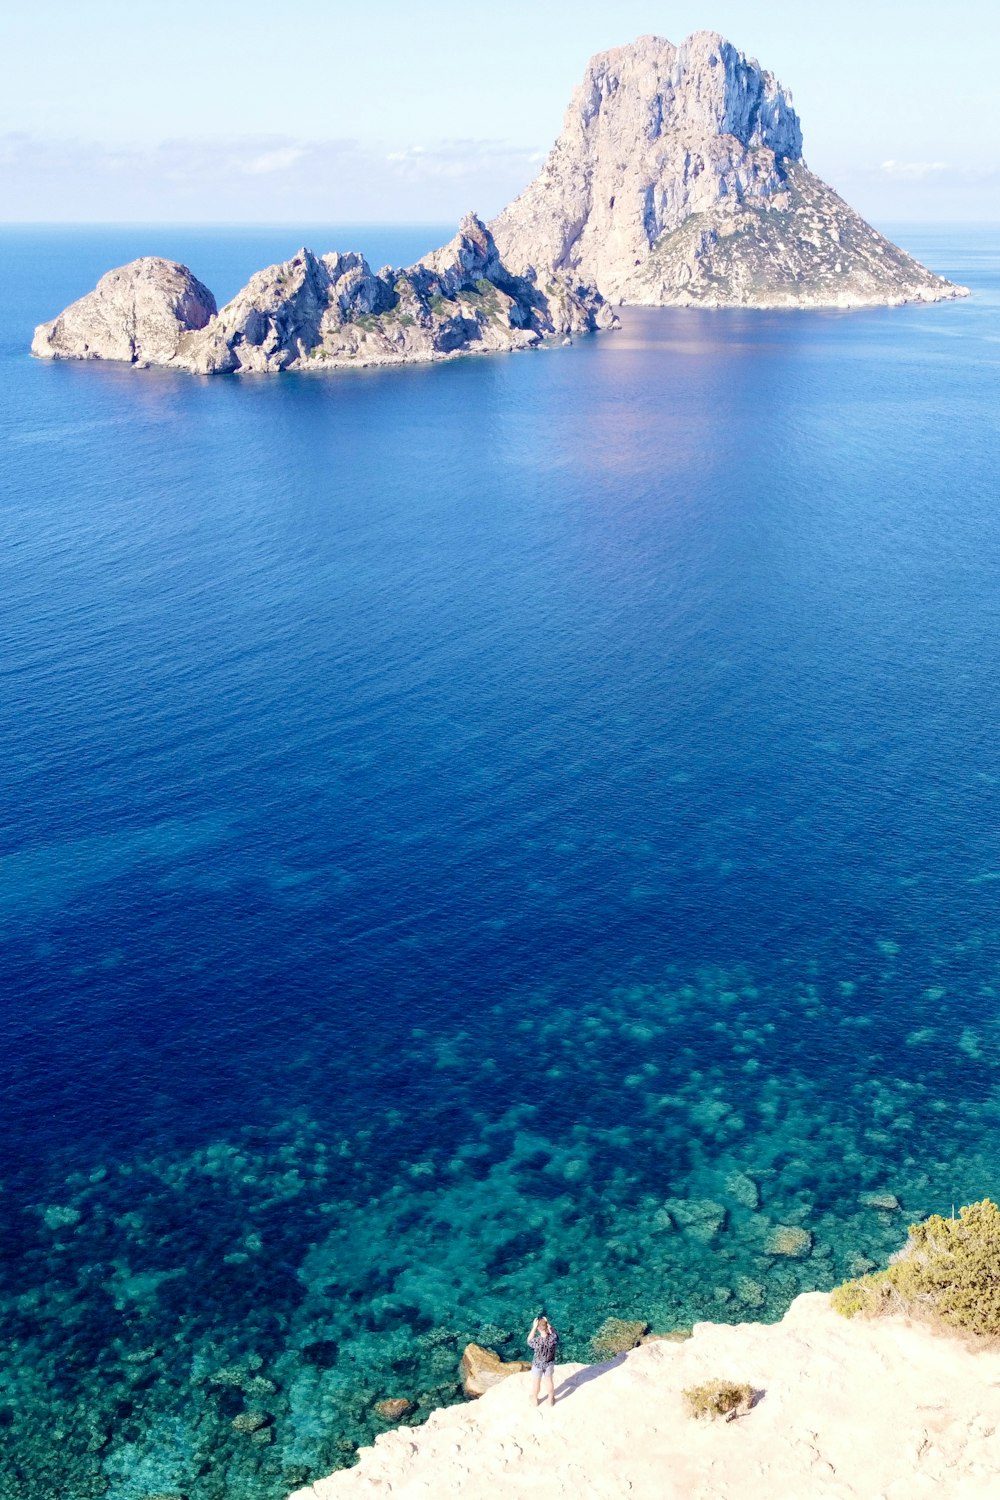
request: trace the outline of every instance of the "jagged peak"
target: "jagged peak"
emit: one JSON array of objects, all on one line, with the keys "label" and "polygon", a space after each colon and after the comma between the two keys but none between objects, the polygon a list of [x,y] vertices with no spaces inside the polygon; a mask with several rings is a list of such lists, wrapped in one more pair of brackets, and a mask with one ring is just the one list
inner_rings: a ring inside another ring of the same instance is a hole
[{"label": "jagged peak", "polygon": [[602,128],[605,111],[615,118],[637,106],[646,116],[645,139],[655,139],[674,130],[700,136],[733,135],[749,148],[768,147],[779,157],[801,158],[802,132],[789,92],[770,74],[717,31],[693,31],[678,45],[653,34],[598,54],[590,60],[582,83],[569,106],[564,133],[573,134],[579,124],[589,133]]},{"label": "jagged peak", "polygon": [[410,269],[416,275],[428,275],[440,280],[446,290],[483,277],[490,279],[501,271],[500,257],[491,231],[475,212],[469,212],[462,217],[456,235],[443,247],[425,256]]},{"label": "jagged peak", "polygon": [[[491,224],[503,263],[516,274],[530,266],[580,277],[612,300],[656,303],[715,301],[732,305],[855,305],[954,296],[956,290],[862,226],[862,233],[825,185],[808,173],[802,159],[802,129],[789,92],[775,77],[716,30],[694,31],[678,45],[652,34],[592,57],[566,112],[564,127],[536,179]],[[683,243],[675,239],[689,223],[694,227]]]}]

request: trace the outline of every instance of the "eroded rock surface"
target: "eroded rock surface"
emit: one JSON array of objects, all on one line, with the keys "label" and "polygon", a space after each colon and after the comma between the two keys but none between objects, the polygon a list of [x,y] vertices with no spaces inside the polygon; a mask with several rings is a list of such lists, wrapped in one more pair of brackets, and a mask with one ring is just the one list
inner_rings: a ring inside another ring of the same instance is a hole
[{"label": "eroded rock surface", "polygon": [[519,1360],[505,1361],[492,1350],[471,1342],[464,1350],[460,1367],[460,1371],[464,1393],[471,1398],[479,1397],[498,1383],[530,1368],[530,1362]]},{"label": "eroded rock surface", "polygon": [[203,329],[216,314],[216,302],[211,292],[183,265],[156,257],[144,257],[105,274],[92,292],[70,305],[55,320],[37,326],[31,352],[43,358],[123,360],[136,365],[168,364],[174,359],[181,339],[187,332]]},{"label": "eroded rock surface", "polygon": [[[909,1500],[932,1495],[965,1500],[994,1500],[1000,1468],[1000,1352],[970,1346],[899,1319],[848,1322],[832,1311],[826,1294],[813,1293],[797,1298],[780,1324],[697,1325],[687,1342],[649,1342],[605,1366],[559,1365],[554,1409],[528,1407],[529,1375],[506,1379],[475,1403],[436,1411],[423,1425],[389,1431],[360,1453],[359,1464],[299,1490],[292,1500],[337,1500],[361,1495],[405,1500],[456,1495],[471,1500],[602,1497],[611,1500],[823,1500]],[[687,1388],[719,1379],[749,1383],[756,1394],[753,1410],[733,1421],[697,1422],[687,1416],[682,1392]]]},{"label": "eroded rock surface", "polygon": [[614,325],[616,317],[594,289],[556,272],[542,278],[511,274],[501,262],[492,235],[475,215],[468,215],[449,244],[407,269],[373,272],[361,254],[336,252],[319,257],[305,247],[289,260],[260,271],[217,313],[211,294],[183,267],[150,258],[105,275],[94,292],[36,331],[33,351],[49,357],[117,359],[137,364],[162,364],[196,373],[273,373],[288,369],[397,364],[435,360],[467,352],[503,351],[537,346],[544,341]]},{"label": "eroded rock surface", "polygon": [[624,1320],[610,1316],[603,1323],[591,1340],[591,1347],[597,1360],[608,1360],[639,1345],[647,1334],[649,1326],[647,1322],[639,1320]]},{"label": "eroded rock surface", "polygon": [[414,1404],[409,1398],[401,1397],[383,1399],[375,1403],[374,1409],[379,1419],[397,1424],[414,1410]]},{"label": "eroded rock surface", "polygon": [[716,33],[698,32],[676,47],[662,38],[648,37],[593,57],[567,111],[563,130],[536,180],[491,225],[504,262],[516,270],[529,266],[570,273],[597,286],[608,300],[646,305],[757,306],[852,306],[933,300],[965,294],[879,235],[803,164],[801,126],[789,94],[774,77]]}]

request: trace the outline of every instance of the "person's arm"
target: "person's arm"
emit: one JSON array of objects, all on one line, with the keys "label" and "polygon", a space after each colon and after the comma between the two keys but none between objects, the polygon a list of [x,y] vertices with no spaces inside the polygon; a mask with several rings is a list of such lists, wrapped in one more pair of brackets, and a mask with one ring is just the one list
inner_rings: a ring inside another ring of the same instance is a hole
[{"label": "person's arm", "polygon": [[533,1347],[533,1341],[537,1331],[538,1321],[535,1317],[531,1326],[526,1342],[529,1347]]}]

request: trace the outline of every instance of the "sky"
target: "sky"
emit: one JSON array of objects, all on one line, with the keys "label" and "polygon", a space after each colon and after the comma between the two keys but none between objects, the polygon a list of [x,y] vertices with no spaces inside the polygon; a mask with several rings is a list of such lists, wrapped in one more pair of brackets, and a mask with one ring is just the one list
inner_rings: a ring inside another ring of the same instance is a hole
[{"label": "sky", "polygon": [[678,42],[695,29],[718,30],[790,88],[802,121],[806,162],[874,223],[1000,222],[1000,133],[996,124],[1000,47],[1000,0],[704,0],[506,0],[485,7],[445,0],[346,5],[332,0],[169,0],[0,0],[0,220],[10,222],[447,223],[471,208],[492,216],[533,177],[558,131],[568,100],[591,54],[652,32]]}]

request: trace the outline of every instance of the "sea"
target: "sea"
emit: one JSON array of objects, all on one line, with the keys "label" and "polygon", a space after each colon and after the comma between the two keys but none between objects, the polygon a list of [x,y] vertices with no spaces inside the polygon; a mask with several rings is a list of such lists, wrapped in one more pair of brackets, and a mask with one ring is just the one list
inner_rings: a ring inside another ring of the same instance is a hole
[{"label": "sea", "polygon": [[458,1361],[470,1340],[516,1358],[541,1307],[559,1328],[563,1358],[593,1359],[594,1339],[780,1317],[794,1297],[886,1263],[914,1220],[1000,1191],[1000,228],[898,228],[904,247],[973,293],[962,302],[854,312],[622,310],[622,328],[561,347],[401,369],[217,378],[29,358],[32,328],[139,253],[180,258],[224,301],[258,268],[309,244],[403,265],[450,235],[445,225],[222,229],[142,226],[4,229],[0,237],[0,1345],[1,1500],[273,1500],[344,1464],[390,1424],[378,1403],[405,1399],[411,1423],[462,1397]]}]

